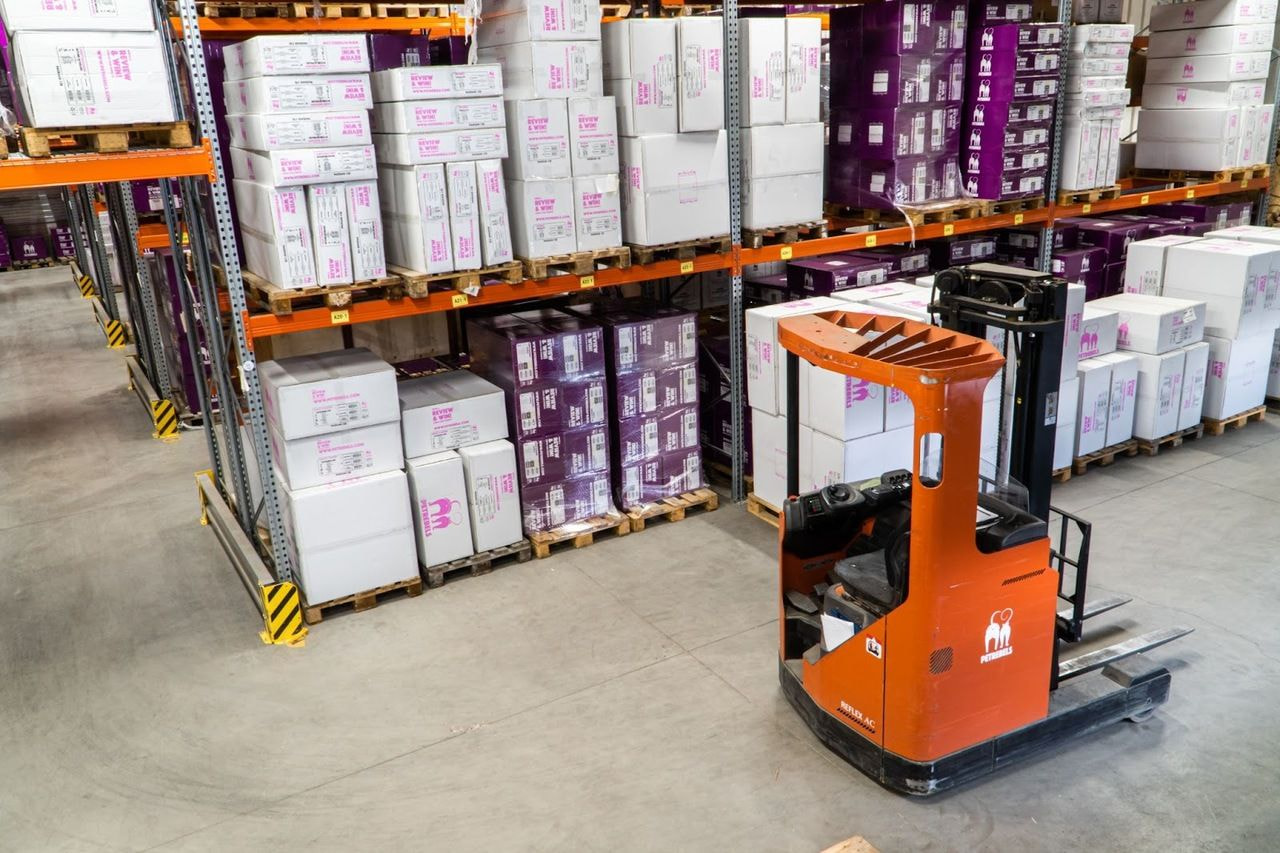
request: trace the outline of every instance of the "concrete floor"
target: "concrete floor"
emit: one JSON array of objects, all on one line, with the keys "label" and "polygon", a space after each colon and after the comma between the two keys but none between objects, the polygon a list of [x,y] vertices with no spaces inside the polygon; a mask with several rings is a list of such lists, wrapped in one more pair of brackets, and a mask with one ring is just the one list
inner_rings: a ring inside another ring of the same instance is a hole
[{"label": "concrete floor", "polygon": [[773,531],[735,506],[531,563],[325,622],[299,650],[261,646],[258,618],[209,531],[199,527],[191,472],[206,465],[204,443],[194,432],[169,445],[148,438],[148,421],[64,268],[0,277],[0,757],[0,850],[778,850],[815,851],[857,833],[884,850],[1275,850],[1280,843],[1280,630],[1276,555],[1280,550],[1280,423],[1272,420],[1149,459],[1131,459],[1060,486],[1058,501],[1095,521],[1094,588],[1136,597],[1099,628],[1147,628],[1180,622],[1198,631],[1154,655],[1176,671],[1171,702],[1145,724],[1124,724],[952,794],[921,802],[887,793],[825,751],[798,722],[776,687]]}]

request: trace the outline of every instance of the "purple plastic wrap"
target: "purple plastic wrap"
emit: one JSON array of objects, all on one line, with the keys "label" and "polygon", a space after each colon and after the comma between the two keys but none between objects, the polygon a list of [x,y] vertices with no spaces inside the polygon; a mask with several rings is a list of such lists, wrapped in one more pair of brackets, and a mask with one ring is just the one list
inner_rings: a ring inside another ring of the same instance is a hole
[{"label": "purple plastic wrap", "polygon": [[691,361],[696,357],[697,323],[695,314],[679,308],[650,304],[604,300],[570,308],[574,315],[603,329],[607,363],[611,373],[667,367],[679,363]]},{"label": "purple plastic wrap", "polygon": [[580,379],[574,382],[553,384],[521,391],[514,395],[514,406],[509,407],[512,420],[512,433],[517,437],[524,437],[556,434],[564,430],[607,424],[607,384],[604,375]]},{"label": "purple plastic wrap", "polygon": [[1051,125],[1055,103],[1054,99],[1042,99],[997,104],[979,103],[966,104],[966,126],[970,128],[978,127],[995,126],[1003,131],[1007,126],[1029,123],[1045,126]]},{"label": "purple plastic wrap", "polygon": [[963,150],[968,154],[978,151],[986,152],[991,151],[1000,152],[1006,149],[1030,147],[1048,147],[1052,141],[1051,123],[1002,125],[968,126],[962,136],[965,144]]},{"label": "purple plastic wrap", "polygon": [[893,209],[896,205],[921,203],[956,198],[960,195],[959,166],[957,156],[951,155],[940,157],[910,157],[893,160],[861,160],[851,157],[837,157],[833,148],[829,171],[828,200],[839,204],[880,209]]},{"label": "purple plastic wrap", "polygon": [[890,264],[889,275],[927,273],[929,269],[929,250],[922,246],[894,245],[875,249],[859,250],[847,253],[844,257],[849,257]]},{"label": "purple plastic wrap", "polygon": [[1057,48],[1038,49],[1003,48],[973,51],[968,56],[967,74],[971,80],[1017,74],[1045,74],[1058,71],[1059,53]]},{"label": "purple plastic wrap", "polygon": [[985,2],[979,0],[971,6],[972,23],[974,27],[984,27],[993,24],[1019,23],[1029,21],[1032,15],[1033,4],[1029,2]]},{"label": "purple plastic wrap", "polygon": [[626,508],[687,492],[704,486],[701,447],[659,454],[655,457],[638,462],[620,465],[619,482],[615,484],[618,502]]},{"label": "purple plastic wrap", "polygon": [[934,270],[941,270],[959,264],[965,264],[993,258],[996,250],[996,241],[993,234],[973,237],[955,237],[926,241],[930,252],[931,266]]},{"label": "purple plastic wrap", "polygon": [[965,178],[986,174],[998,175],[1005,172],[1044,170],[1049,166],[1049,150],[1047,146],[1032,147],[1000,150],[971,151],[964,162]]},{"label": "purple plastic wrap", "polygon": [[594,324],[553,309],[533,311],[472,320],[468,324],[468,337],[475,371],[508,388],[520,390],[605,374],[603,331]]},{"label": "purple plastic wrap", "polygon": [[1211,223],[1214,230],[1228,227],[1231,211],[1231,203],[1198,202],[1188,201],[1158,205],[1148,208],[1148,212],[1157,215],[1197,222]]},{"label": "purple plastic wrap", "polygon": [[1025,100],[1030,101],[1042,101],[1057,94],[1058,82],[1057,72],[1044,75],[1025,74],[1016,76],[992,77],[977,79],[971,88],[973,103],[1006,104],[1013,101]]},{"label": "purple plastic wrap", "polygon": [[950,52],[938,55],[910,56],[864,54],[850,47],[850,54],[837,61],[833,52],[830,100],[831,107],[842,106],[853,108],[889,108],[918,105],[961,105],[964,97],[965,65],[963,52]]},{"label": "purple plastic wrap", "polygon": [[1137,240],[1147,239],[1148,227],[1145,223],[1117,220],[1072,218],[1072,222],[1079,227],[1079,238],[1082,245],[1100,247],[1106,249],[1108,261],[1112,263],[1120,262],[1126,258],[1129,244]]},{"label": "purple plastic wrap", "polygon": [[609,472],[608,427],[603,425],[564,431],[553,434],[520,439],[517,444],[522,488],[529,485],[559,481],[590,473]]},{"label": "purple plastic wrap", "polygon": [[48,244],[44,236],[37,235],[25,235],[9,237],[9,250],[12,263],[44,260],[49,258]]},{"label": "purple plastic wrap", "polygon": [[813,295],[828,294],[835,291],[881,283],[887,280],[892,266],[891,262],[848,255],[830,255],[789,262],[787,268],[788,284],[792,292]]},{"label": "purple plastic wrap", "polygon": [[606,472],[599,472],[560,481],[534,484],[523,488],[521,494],[524,529],[529,532],[547,531],[567,524],[588,519],[615,511],[610,495],[610,475]]},{"label": "purple plastic wrap", "polygon": [[699,440],[698,407],[694,405],[631,418],[617,422],[618,447],[617,464],[622,465],[638,462],[655,457],[659,454],[696,448]]},{"label": "purple plastic wrap", "polygon": [[616,389],[614,395],[614,416],[623,419],[655,413],[698,403],[698,379],[696,361],[683,363],[664,368],[651,368],[620,373],[616,377]]},{"label": "purple plastic wrap", "polygon": [[426,66],[432,64],[430,36],[404,33],[369,33],[369,43],[371,71],[378,71],[392,68]]},{"label": "purple plastic wrap", "polygon": [[915,106],[917,107],[853,109],[837,108],[832,110],[830,122],[832,145],[841,148],[848,147],[853,156],[859,159],[876,159],[885,160],[908,156],[941,155],[958,150],[961,110],[956,106]]},{"label": "purple plastic wrap", "polygon": [[1044,195],[1047,171],[1046,167],[1013,171],[991,170],[968,174],[965,183],[966,194],[976,198],[998,200],[1040,196]]},{"label": "purple plastic wrap", "polygon": [[1107,263],[1106,251],[1097,247],[1066,249],[1054,252],[1051,258],[1051,273],[1072,282],[1081,281],[1084,275],[1091,272],[1100,272]]},{"label": "purple plastic wrap", "polygon": [[993,24],[988,25],[979,22],[978,17],[975,13],[970,30],[972,38],[972,47],[976,50],[988,50],[1018,48],[1049,48],[1060,44],[1062,37],[1062,25],[1058,23],[1032,23],[1028,22]]}]

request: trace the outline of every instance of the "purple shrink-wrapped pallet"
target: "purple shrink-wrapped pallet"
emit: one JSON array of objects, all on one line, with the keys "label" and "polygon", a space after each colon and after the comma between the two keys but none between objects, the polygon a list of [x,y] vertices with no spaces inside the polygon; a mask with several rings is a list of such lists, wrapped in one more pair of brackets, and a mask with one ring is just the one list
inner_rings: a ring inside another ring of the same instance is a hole
[{"label": "purple shrink-wrapped pallet", "polygon": [[980,236],[942,238],[925,242],[930,251],[931,267],[935,270],[943,270],[953,266],[977,262],[994,258],[996,251],[996,238],[992,235],[988,234]]},{"label": "purple shrink-wrapped pallet", "polygon": [[55,258],[62,259],[74,258],[76,253],[74,237],[70,228],[63,226],[55,226],[50,229],[49,238],[50,244],[53,248]]},{"label": "purple shrink-wrapped pallet", "polygon": [[929,251],[927,247],[921,246],[894,245],[873,249],[858,250],[844,254],[845,257],[890,264],[888,275],[892,276],[928,273],[929,267]]},{"label": "purple shrink-wrapped pallet", "polygon": [[521,498],[524,526],[527,531],[545,531],[615,512],[610,493],[610,477],[608,473],[591,473],[558,481],[521,486]]},{"label": "purple shrink-wrapped pallet", "polygon": [[787,263],[788,286],[793,293],[809,295],[824,295],[843,290],[882,283],[886,281],[892,269],[892,262],[874,258],[837,254],[804,259]]},{"label": "purple shrink-wrapped pallet", "polygon": [[602,328],[577,317],[550,308],[469,321],[468,336],[474,369],[504,387],[519,390],[598,377],[605,375],[604,337]]},{"label": "purple shrink-wrapped pallet", "polygon": [[1095,246],[1106,249],[1108,263],[1118,263],[1126,260],[1129,243],[1148,238],[1149,227],[1143,222],[1103,219],[1071,218],[1070,222],[1078,226],[1080,243],[1084,246]]},{"label": "purple shrink-wrapped pallet", "polygon": [[514,394],[515,407],[509,407],[512,419],[512,434],[519,438],[554,434],[590,426],[602,426],[607,424],[607,382],[603,375],[583,378],[575,382],[554,384],[526,389]]},{"label": "purple shrink-wrapped pallet", "polygon": [[392,68],[427,66],[432,64],[431,53],[431,41],[428,35],[403,33],[370,33],[368,37],[369,41],[371,71],[375,72]]},{"label": "purple shrink-wrapped pallet", "polygon": [[940,156],[958,150],[961,110],[958,105],[923,105],[912,107],[897,107],[854,109],[848,108],[832,108],[830,121],[831,133],[842,148],[847,146],[857,159],[886,160],[908,156]]},{"label": "purple shrink-wrapped pallet", "polygon": [[9,248],[12,263],[41,261],[49,258],[48,244],[45,238],[39,235],[12,236],[9,240]]},{"label": "purple shrink-wrapped pallet", "polygon": [[876,209],[893,209],[900,206],[958,198],[961,190],[958,157],[952,154],[939,157],[904,157],[891,160],[859,160],[855,158],[838,158],[833,147],[829,173],[828,199],[836,203]]},{"label": "purple shrink-wrapped pallet", "polygon": [[1146,209],[1152,214],[1202,223],[1211,223],[1214,231],[1228,227],[1233,207],[1230,203],[1200,202],[1188,201],[1159,205]]},{"label": "purple shrink-wrapped pallet", "polygon": [[613,396],[615,416],[620,419],[631,418],[685,405],[697,405],[699,399],[697,369],[694,360],[667,367],[649,367],[616,374],[615,389]]},{"label": "purple shrink-wrapped pallet", "polygon": [[546,435],[521,438],[517,443],[522,471],[522,484],[526,486],[560,481],[584,475],[599,473],[607,474],[609,470],[608,429],[605,425],[566,430]]}]

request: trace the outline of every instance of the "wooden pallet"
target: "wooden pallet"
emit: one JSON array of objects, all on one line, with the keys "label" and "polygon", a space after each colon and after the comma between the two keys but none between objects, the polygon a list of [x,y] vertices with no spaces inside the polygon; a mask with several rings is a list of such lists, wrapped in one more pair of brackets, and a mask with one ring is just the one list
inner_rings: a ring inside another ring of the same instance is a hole
[{"label": "wooden pallet", "polygon": [[1080,476],[1086,473],[1089,467],[1094,465],[1104,467],[1113,464],[1118,457],[1123,456],[1131,457],[1137,455],[1138,451],[1137,440],[1131,439],[1083,456],[1074,458],[1072,467],[1074,476]]},{"label": "wooden pallet", "polygon": [[43,158],[66,153],[121,153],[137,148],[187,148],[193,145],[191,126],[186,122],[174,122],[120,126],[40,129],[24,127],[19,129],[20,149],[33,158]]},{"label": "wooden pallet", "polygon": [[472,296],[477,295],[485,282],[498,281],[515,284],[524,280],[523,266],[520,261],[512,261],[505,264],[474,270],[439,273],[426,273],[388,264],[388,273],[399,278],[404,288],[404,294],[412,298],[423,298],[433,292],[454,291]]},{"label": "wooden pallet", "polygon": [[1203,418],[1203,424],[1207,433],[1212,436],[1221,436],[1228,427],[1237,430],[1243,428],[1248,422],[1255,421],[1261,422],[1266,419],[1267,405],[1255,407],[1228,418],[1222,419]]},{"label": "wooden pallet", "polygon": [[1065,468],[1054,470],[1051,475],[1053,480],[1058,483],[1064,483],[1069,481],[1072,476],[1072,468],[1069,466]]},{"label": "wooden pallet", "polygon": [[9,146],[8,137],[0,134],[0,160],[8,159],[10,151]]},{"label": "wooden pallet", "polygon": [[637,532],[645,529],[647,521],[653,519],[665,519],[674,522],[683,520],[688,510],[701,507],[709,512],[717,509],[719,504],[719,494],[708,488],[700,488],[695,490],[647,504],[630,508],[625,512],[631,521],[631,532]]},{"label": "wooden pallet", "polygon": [[1204,424],[1197,424],[1190,427],[1156,439],[1149,439],[1137,438],[1138,448],[1145,455],[1153,457],[1158,455],[1162,448],[1167,447],[1171,449],[1181,446],[1185,440],[1201,438],[1204,433]]},{"label": "wooden pallet", "polygon": [[1057,204],[1063,206],[1117,199],[1122,195],[1122,188],[1118,184],[1107,187],[1102,187],[1085,190],[1063,191],[1058,194]]},{"label": "wooden pallet", "polygon": [[727,235],[717,237],[684,241],[648,246],[629,244],[633,263],[640,264],[649,264],[657,260],[692,260],[697,256],[703,254],[727,253],[732,250],[733,240]]},{"label": "wooden pallet", "polygon": [[837,230],[853,223],[869,223],[882,224],[888,227],[901,227],[906,221],[917,227],[926,224],[952,222],[988,216],[991,202],[977,199],[954,199],[927,203],[908,205],[888,210],[858,207],[826,203],[825,212],[832,230]]},{"label": "wooden pallet", "polygon": [[1044,208],[1048,200],[1042,196],[990,202],[989,215],[1011,214]]},{"label": "wooden pallet", "polygon": [[247,270],[241,273],[247,290],[261,306],[278,316],[288,316],[296,309],[321,305],[336,310],[350,306],[357,296],[373,295],[379,298],[396,299],[404,297],[404,284],[399,276],[392,275],[379,279],[348,284],[319,286],[300,288],[283,288]]},{"label": "wooden pallet", "polygon": [[[219,2],[197,3],[197,14],[202,17],[217,18],[335,18],[448,17],[452,11],[448,3],[415,4],[407,3],[357,3],[320,1],[316,2],[273,2],[269,0],[258,0],[258,2]],[[176,16],[176,3],[170,3],[171,11]]]},{"label": "wooden pallet", "polygon": [[51,258],[46,258],[42,259],[25,261],[12,261],[12,269],[29,269],[51,267],[57,265],[58,261]]},{"label": "wooden pallet", "polygon": [[761,229],[743,229],[742,245],[746,248],[758,249],[766,245],[788,244],[797,242],[802,239],[811,239],[824,238],[828,236],[827,222],[823,220]]},{"label": "wooden pallet", "polygon": [[307,624],[312,625],[319,623],[329,611],[349,605],[356,612],[372,609],[389,595],[403,591],[407,597],[416,597],[423,593],[423,581],[419,576],[355,594],[316,604],[310,604],[303,597],[303,615]]},{"label": "wooden pallet", "polygon": [[[728,486],[732,485],[732,470],[731,466],[720,461],[708,459],[704,454],[703,465],[708,477],[714,481]],[[744,474],[743,479],[745,489],[749,492],[753,491],[754,483],[754,478],[752,474]]]},{"label": "wooden pallet", "polygon": [[437,588],[450,581],[465,577],[473,577],[489,573],[495,568],[512,562],[523,563],[531,559],[531,546],[528,540],[522,539],[517,542],[503,547],[486,551],[438,565],[423,568],[422,573],[428,587]]},{"label": "wooden pallet", "polygon": [[752,492],[748,494],[746,504],[747,512],[763,520],[776,528],[780,526],[780,509],[761,499]]},{"label": "wooden pallet", "polygon": [[628,269],[631,265],[631,248],[625,246],[583,251],[532,259],[520,259],[526,278],[540,280],[555,275],[575,275],[580,276],[593,274],[599,267],[622,269]]},{"label": "wooden pallet", "polygon": [[594,543],[596,535],[612,532],[617,536],[624,536],[631,532],[630,520],[624,513],[612,512],[605,515],[582,521],[574,522],[552,530],[530,534],[529,539],[533,549],[534,556],[540,559],[547,557],[560,546],[570,543],[575,550]]},{"label": "wooden pallet", "polygon": [[1270,166],[1265,164],[1214,171],[1139,169],[1134,170],[1134,177],[1142,180],[1172,183],[1228,183],[1251,180],[1270,176]]}]

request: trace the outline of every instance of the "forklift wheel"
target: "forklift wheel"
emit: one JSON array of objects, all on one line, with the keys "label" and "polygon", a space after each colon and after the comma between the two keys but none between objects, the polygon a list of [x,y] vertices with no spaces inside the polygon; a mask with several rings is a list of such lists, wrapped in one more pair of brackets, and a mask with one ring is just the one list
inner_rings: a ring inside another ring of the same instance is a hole
[{"label": "forklift wheel", "polygon": [[1146,721],[1154,715],[1156,709],[1154,706],[1133,714],[1125,718],[1128,721],[1132,723],[1140,723]]}]

